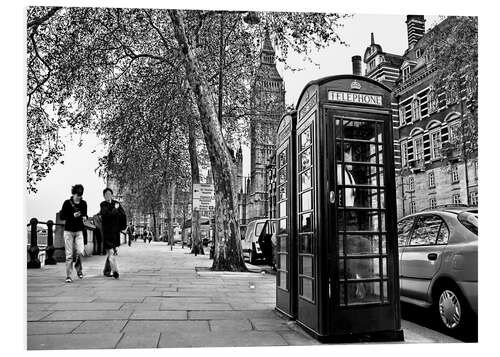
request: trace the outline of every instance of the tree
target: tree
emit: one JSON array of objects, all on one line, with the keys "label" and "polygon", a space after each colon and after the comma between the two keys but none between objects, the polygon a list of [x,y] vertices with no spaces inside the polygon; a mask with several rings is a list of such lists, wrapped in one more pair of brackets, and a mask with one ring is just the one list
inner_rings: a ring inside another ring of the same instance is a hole
[{"label": "tree", "polygon": [[[445,93],[450,102],[458,102],[460,109],[460,122],[457,129],[457,139],[444,148],[443,157],[447,159],[449,153],[458,153],[458,157],[462,159],[465,165],[467,198],[467,203],[470,203],[470,199],[468,179],[468,161],[477,155],[478,145],[478,117],[477,113],[478,93],[478,17],[462,17],[452,16],[447,18],[429,32],[427,43],[428,56],[432,59],[433,66],[435,70],[435,86]],[[449,169],[449,164],[445,168]]]},{"label": "tree", "polygon": [[[159,93],[173,101],[181,99],[179,85],[187,79],[197,107],[197,119],[201,128],[216,187],[216,209],[215,256],[213,268],[217,270],[245,270],[241,252],[238,222],[238,208],[235,198],[231,146],[239,140],[240,131],[233,129],[241,127],[250,106],[250,83],[261,41],[266,30],[273,34],[275,45],[279,51],[278,60],[284,62],[289,51],[301,52],[307,59],[311,48],[321,48],[340,41],[336,31],[343,15],[306,13],[257,13],[261,20],[258,26],[247,25],[242,19],[246,13],[225,11],[223,22],[219,13],[211,11],[194,11],[88,8],[64,8],[51,18],[50,25],[46,25],[46,36],[38,39],[37,48],[45,48],[40,57],[51,67],[51,78],[41,87],[53,97],[39,97],[39,107],[54,105],[54,116],[76,130],[97,128],[106,139],[114,159],[113,164],[138,188],[146,187],[153,193],[158,184],[163,198],[166,189],[176,181],[169,173],[174,172],[175,145],[165,153],[172,140],[163,139],[165,134],[182,127],[179,123],[185,116],[178,112],[162,112],[162,108],[168,101],[159,97]],[[149,183],[139,182],[128,172],[135,164],[142,168],[140,172],[154,172]],[[160,162],[151,162],[146,145],[155,151],[162,152]],[[218,68],[224,70],[223,91],[218,90]],[[132,124],[142,121],[151,127],[136,132]],[[220,63],[220,36],[221,32],[224,36],[224,61]],[[219,92],[223,94],[223,104],[220,109],[214,105]],[[142,155],[129,155],[123,151],[123,147],[139,151]],[[41,11],[38,7],[30,10],[29,21]],[[153,125],[155,117],[166,119],[158,121],[165,127]],[[182,135],[184,148],[188,147],[188,135]],[[116,127],[121,122],[131,125],[123,130]],[[27,50],[36,59],[35,45]],[[28,112],[28,122],[37,118]],[[219,109],[222,115],[222,124],[217,119]],[[165,148],[154,144],[159,141],[164,142]],[[141,134],[147,137],[145,141],[140,139]]]},{"label": "tree", "polygon": [[[173,31],[179,47],[179,53],[182,59],[185,72],[196,101],[214,178],[216,207],[215,212],[215,249],[213,270],[246,270],[242,257],[237,214],[238,210],[232,177],[233,163],[228,147],[224,139],[221,126],[210,90],[209,83],[204,74],[204,62],[200,58],[198,49],[196,45],[196,39],[205,19],[195,12],[186,15],[184,11],[168,10]],[[333,25],[330,21],[341,16],[328,14],[268,13],[264,14],[266,31],[271,27],[277,31],[276,42],[286,57],[289,48],[296,49],[306,52],[311,42],[319,48],[339,39],[332,26],[324,27],[325,24]],[[239,36],[248,38],[248,29],[243,25],[243,21],[235,21],[235,33]],[[198,25],[193,29],[190,20]]]}]

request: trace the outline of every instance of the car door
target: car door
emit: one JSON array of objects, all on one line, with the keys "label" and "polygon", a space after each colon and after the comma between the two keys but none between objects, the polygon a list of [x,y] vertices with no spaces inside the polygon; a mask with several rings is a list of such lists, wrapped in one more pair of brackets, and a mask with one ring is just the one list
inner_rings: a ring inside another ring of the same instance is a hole
[{"label": "car door", "polygon": [[409,217],[405,218],[398,222],[398,248],[399,250],[398,255],[399,261],[400,283],[400,289],[401,295],[405,295],[406,281],[402,279],[402,275],[403,267],[404,263],[402,259],[402,255],[405,248],[408,245],[412,229],[415,221],[415,217]]},{"label": "car door", "polygon": [[438,237],[442,237],[444,233],[448,234],[448,229],[442,218],[434,214],[425,214],[417,217],[414,224],[408,244],[403,249],[401,256],[400,272],[401,276],[401,295],[407,297],[424,301],[428,301],[427,293],[432,279],[438,271],[442,261],[442,254],[446,248],[446,244],[437,244]]},{"label": "car door", "polygon": [[252,241],[253,233],[255,225],[255,222],[250,222],[247,227],[246,229],[246,233],[245,238],[242,243],[242,249],[244,253],[248,253],[252,246]]}]

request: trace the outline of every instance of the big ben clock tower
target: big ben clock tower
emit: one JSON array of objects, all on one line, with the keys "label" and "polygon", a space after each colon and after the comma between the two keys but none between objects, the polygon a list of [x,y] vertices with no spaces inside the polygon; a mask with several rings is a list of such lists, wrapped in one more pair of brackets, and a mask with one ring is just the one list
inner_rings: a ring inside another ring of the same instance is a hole
[{"label": "big ben clock tower", "polygon": [[275,50],[272,46],[268,31],[266,31],[264,43],[260,53],[260,62],[252,86],[252,108],[250,120],[251,176],[247,210],[248,221],[266,217],[267,192],[266,183],[266,167],[269,163],[269,159],[273,156],[276,148],[276,131],[279,121],[285,110],[285,90],[283,80],[276,68]]}]

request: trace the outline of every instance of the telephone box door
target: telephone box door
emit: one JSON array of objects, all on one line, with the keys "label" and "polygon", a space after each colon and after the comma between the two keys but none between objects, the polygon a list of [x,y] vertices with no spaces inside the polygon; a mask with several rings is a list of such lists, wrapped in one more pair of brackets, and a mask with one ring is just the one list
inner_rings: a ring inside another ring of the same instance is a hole
[{"label": "telephone box door", "polygon": [[336,334],[391,330],[398,329],[394,309],[398,309],[394,295],[394,236],[388,243],[388,229],[392,233],[392,225],[387,223],[388,214],[393,217],[392,206],[387,208],[388,194],[393,194],[393,190],[388,189],[388,173],[392,168],[391,164],[392,136],[390,132],[390,115],[381,113],[326,109],[327,130],[329,157],[329,176],[330,190],[329,194],[331,222],[329,236],[330,270],[332,285],[330,322],[332,332]]}]

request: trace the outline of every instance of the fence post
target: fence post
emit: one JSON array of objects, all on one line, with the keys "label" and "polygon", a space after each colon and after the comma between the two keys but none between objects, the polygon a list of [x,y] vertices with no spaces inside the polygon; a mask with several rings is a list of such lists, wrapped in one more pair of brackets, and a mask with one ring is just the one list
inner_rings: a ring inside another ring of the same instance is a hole
[{"label": "fence post", "polygon": [[53,228],[54,223],[52,220],[48,220],[47,223],[47,240],[46,255],[45,264],[48,265],[53,265],[57,264],[56,260],[54,259],[53,255],[55,251],[55,248],[53,244],[53,233],[54,235]]},{"label": "fence post", "polygon": [[39,260],[38,256],[39,252],[39,248],[37,244],[37,229],[38,221],[35,217],[30,220],[31,232],[31,236],[30,247],[28,248],[28,252],[30,256],[30,260],[27,264],[27,268],[29,269],[40,268],[41,266],[40,260]]}]

